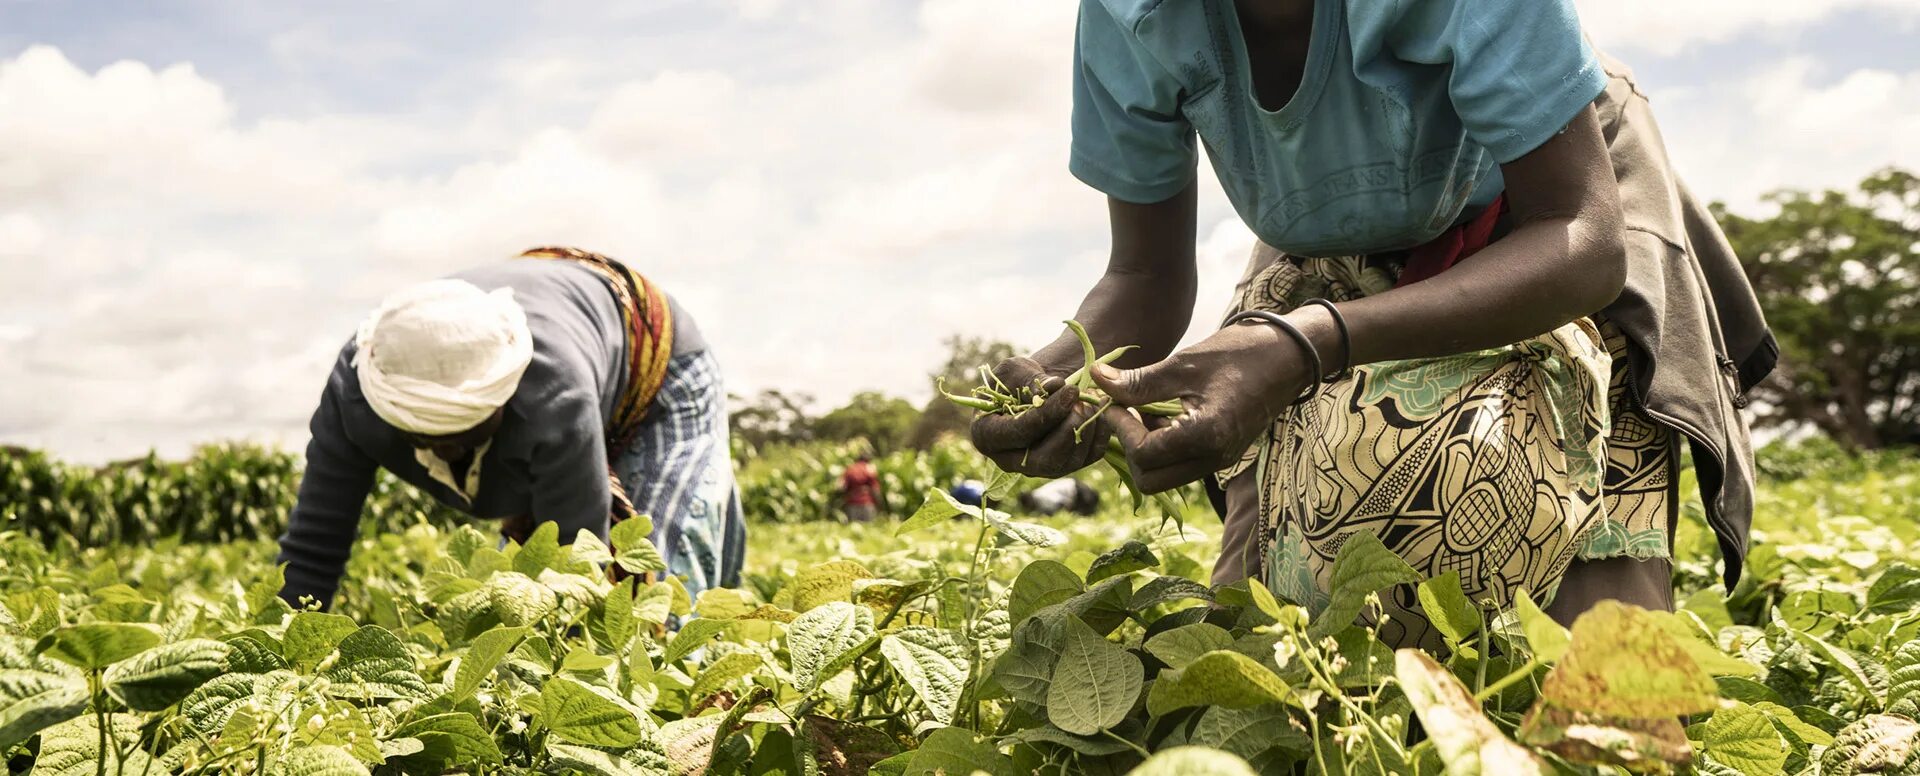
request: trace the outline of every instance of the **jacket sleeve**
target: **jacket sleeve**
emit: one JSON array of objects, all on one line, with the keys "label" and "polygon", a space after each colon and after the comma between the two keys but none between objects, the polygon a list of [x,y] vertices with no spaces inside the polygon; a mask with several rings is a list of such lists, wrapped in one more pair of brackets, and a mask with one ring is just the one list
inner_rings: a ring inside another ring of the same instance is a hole
[{"label": "jacket sleeve", "polygon": [[607,542],[611,499],[608,465],[603,437],[602,421],[597,404],[584,400],[564,400],[548,408],[560,416],[540,425],[556,431],[533,447],[530,465],[532,513],[535,524],[552,521],[558,525],[560,544],[571,543],[581,529],[586,529],[603,542]]},{"label": "jacket sleeve", "polygon": [[372,487],[377,464],[347,437],[336,390],[331,387],[325,392],[310,424],[311,438],[306,451],[306,462],[296,502],[280,542],[278,562],[286,565],[282,599],[298,608],[302,597],[311,596],[325,608],[330,607],[354,543],[364,503]]}]

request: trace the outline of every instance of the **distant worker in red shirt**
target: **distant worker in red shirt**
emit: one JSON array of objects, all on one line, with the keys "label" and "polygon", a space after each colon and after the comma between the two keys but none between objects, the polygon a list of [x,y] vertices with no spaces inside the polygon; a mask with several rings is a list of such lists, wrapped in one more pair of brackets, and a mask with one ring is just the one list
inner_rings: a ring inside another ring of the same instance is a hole
[{"label": "distant worker in red shirt", "polygon": [[868,455],[862,454],[844,472],[841,479],[841,502],[848,521],[863,523],[873,521],[877,515],[882,496],[879,477]]}]

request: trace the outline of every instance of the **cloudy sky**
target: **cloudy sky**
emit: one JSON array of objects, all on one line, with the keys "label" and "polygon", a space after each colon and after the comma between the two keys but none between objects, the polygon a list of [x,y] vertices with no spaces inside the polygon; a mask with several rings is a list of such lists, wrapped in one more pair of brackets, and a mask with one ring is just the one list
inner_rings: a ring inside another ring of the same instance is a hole
[{"label": "cloudy sky", "polygon": [[[30,444],[88,461],[236,436],[297,445],[331,359],[363,313],[391,288],[556,241],[590,247],[631,261],[679,295],[715,344],[736,393],[774,386],[814,393],[826,404],[868,387],[919,397],[943,336],[962,331],[1034,345],[1050,337],[1105,260],[1104,199],[1066,174],[1068,83],[1074,2],[1058,0],[654,0],[636,3],[104,1],[0,0],[0,443]],[[1602,46],[1631,63],[1652,95],[1677,163],[1698,191],[1751,211],[1771,188],[1842,186],[1887,163],[1920,167],[1920,0],[1578,0],[1587,26]],[[1251,242],[1209,181],[1201,212],[1202,311],[1219,308]]]}]

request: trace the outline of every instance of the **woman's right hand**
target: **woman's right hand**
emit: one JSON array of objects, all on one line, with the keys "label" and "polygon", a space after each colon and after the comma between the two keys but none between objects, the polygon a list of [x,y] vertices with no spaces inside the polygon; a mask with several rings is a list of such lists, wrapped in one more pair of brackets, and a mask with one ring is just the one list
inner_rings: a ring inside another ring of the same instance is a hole
[{"label": "woman's right hand", "polygon": [[[1103,458],[1112,429],[1104,417],[1087,424],[1096,407],[1080,400],[1078,388],[1066,385],[1063,375],[1052,373],[1031,357],[1013,357],[998,364],[993,371],[999,381],[1012,388],[1032,388],[1048,396],[1040,406],[1018,415],[981,415],[971,425],[971,438],[977,449],[1004,470],[1036,477],[1054,478],[1069,475]],[[1076,439],[1076,431],[1086,423]]]}]

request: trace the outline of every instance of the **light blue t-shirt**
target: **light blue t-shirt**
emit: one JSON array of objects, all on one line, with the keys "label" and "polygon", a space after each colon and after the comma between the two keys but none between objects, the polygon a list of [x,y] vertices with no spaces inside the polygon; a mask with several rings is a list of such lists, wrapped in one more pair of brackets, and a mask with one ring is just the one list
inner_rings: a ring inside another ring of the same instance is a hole
[{"label": "light blue t-shirt", "polygon": [[1234,0],[1082,0],[1076,41],[1071,172],[1089,185],[1121,200],[1146,204],[1167,199],[1195,180],[1198,135],[1235,210],[1262,241],[1289,253],[1308,256],[1345,255],[1409,248],[1431,239],[1503,190],[1498,167],[1539,147],[1604,90],[1607,75],[1582,34],[1571,0],[1316,0],[1310,49],[1300,88],[1279,111],[1266,111],[1256,100]]}]

